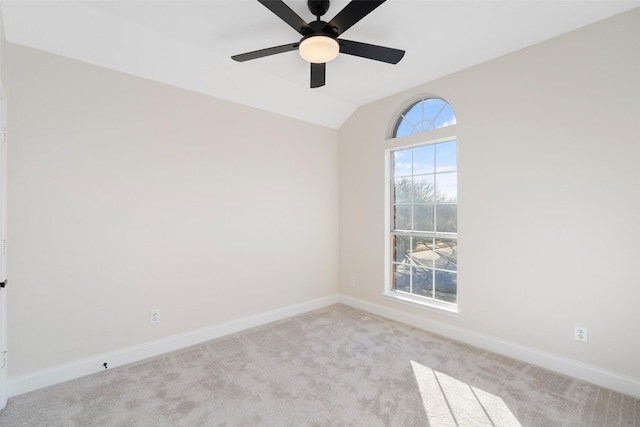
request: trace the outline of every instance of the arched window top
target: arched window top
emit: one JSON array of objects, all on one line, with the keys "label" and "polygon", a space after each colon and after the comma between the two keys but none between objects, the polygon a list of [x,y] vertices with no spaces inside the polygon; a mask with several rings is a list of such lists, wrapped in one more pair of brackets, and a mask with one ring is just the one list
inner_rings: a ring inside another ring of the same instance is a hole
[{"label": "arched window top", "polygon": [[396,121],[393,130],[392,137],[395,138],[417,133],[424,132],[456,124],[456,118],[453,110],[449,103],[442,99],[438,98],[425,97],[412,104],[401,113]]}]

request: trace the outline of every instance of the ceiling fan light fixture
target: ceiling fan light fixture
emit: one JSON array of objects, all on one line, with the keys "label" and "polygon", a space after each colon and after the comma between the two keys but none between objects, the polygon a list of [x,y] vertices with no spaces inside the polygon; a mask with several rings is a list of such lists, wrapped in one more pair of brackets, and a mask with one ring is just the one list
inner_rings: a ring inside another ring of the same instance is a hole
[{"label": "ceiling fan light fixture", "polygon": [[326,63],[336,58],[339,52],[339,45],[335,38],[327,36],[311,36],[302,41],[299,46],[299,53],[302,58],[308,62],[313,63]]}]

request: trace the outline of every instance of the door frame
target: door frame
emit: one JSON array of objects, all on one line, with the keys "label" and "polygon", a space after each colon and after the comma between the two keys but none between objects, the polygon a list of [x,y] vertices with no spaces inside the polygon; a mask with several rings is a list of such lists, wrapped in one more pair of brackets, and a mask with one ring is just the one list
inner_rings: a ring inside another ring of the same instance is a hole
[{"label": "door frame", "polygon": [[[6,210],[7,202],[7,103],[6,94],[2,83],[0,80],[0,283],[7,283],[6,267],[7,253],[7,208]],[[0,410],[6,406],[8,398],[7,371],[8,371],[7,360],[7,288],[3,286],[0,290]]]}]

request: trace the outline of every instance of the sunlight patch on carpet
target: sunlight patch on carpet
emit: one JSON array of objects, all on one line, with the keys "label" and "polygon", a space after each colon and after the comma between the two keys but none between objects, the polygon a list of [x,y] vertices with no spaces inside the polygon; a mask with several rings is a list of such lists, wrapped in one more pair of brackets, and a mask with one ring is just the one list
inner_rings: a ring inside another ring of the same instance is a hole
[{"label": "sunlight patch on carpet", "polygon": [[485,391],[413,361],[411,361],[412,367],[430,425],[439,426],[505,426],[522,427],[519,422],[501,398]]}]

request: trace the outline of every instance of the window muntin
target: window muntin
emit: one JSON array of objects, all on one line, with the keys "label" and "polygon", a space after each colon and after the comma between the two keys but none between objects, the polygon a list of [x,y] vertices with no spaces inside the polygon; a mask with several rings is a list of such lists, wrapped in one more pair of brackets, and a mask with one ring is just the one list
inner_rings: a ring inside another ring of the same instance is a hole
[{"label": "window muntin", "polygon": [[394,126],[392,135],[394,138],[417,133],[423,132],[456,124],[456,118],[452,107],[444,100],[437,98],[424,98],[414,103],[402,112],[399,117]]},{"label": "window muntin", "polygon": [[391,205],[392,211],[390,228],[391,246],[391,290],[435,301],[455,304],[457,300],[457,141],[453,140],[440,143],[396,150],[391,152]]}]

